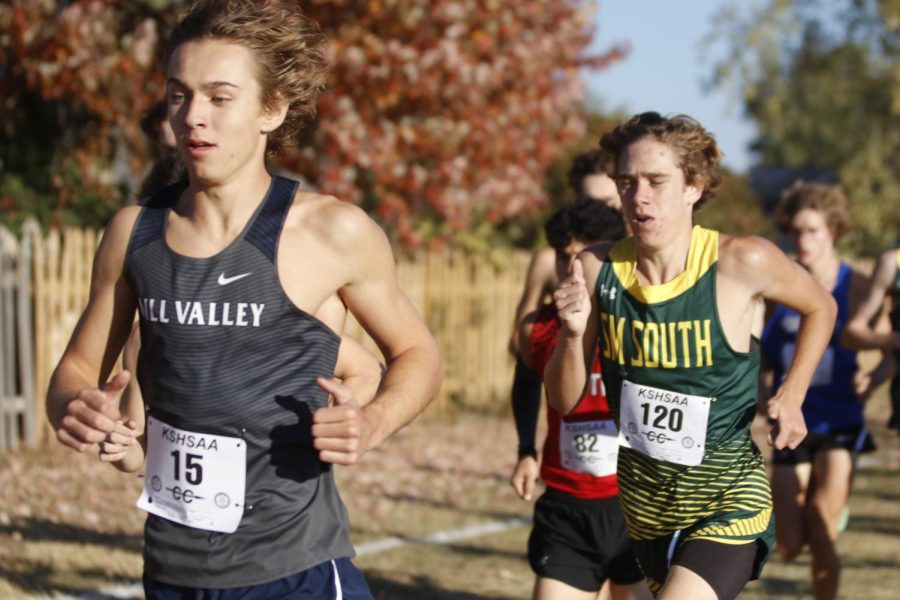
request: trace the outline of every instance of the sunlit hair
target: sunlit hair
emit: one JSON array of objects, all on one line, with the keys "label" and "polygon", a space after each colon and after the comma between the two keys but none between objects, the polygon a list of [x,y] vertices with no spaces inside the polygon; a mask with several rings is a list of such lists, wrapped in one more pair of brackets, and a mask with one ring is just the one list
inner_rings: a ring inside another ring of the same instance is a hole
[{"label": "sunlit hair", "polygon": [[575,155],[568,173],[568,182],[578,198],[585,195],[584,186],[584,180],[588,177],[594,175],[603,175],[612,176],[614,168],[613,161],[607,153],[600,149],[590,151]]},{"label": "sunlit hair", "polygon": [[684,115],[665,117],[655,112],[646,112],[634,116],[602,137],[600,143],[601,148],[610,154],[617,165],[621,155],[628,146],[644,138],[649,138],[668,145],[675,154],[677,165],[683,172],[686,184],[697,187],[702,190],[702,195],[694,206],[695,211],[713,197],[721,184],[721,175],[719,167],[722,155],[712,135],[697,121],[691,117]]},{"label": "sunlit hair", "polygon": [[194,2],[175,27],[169,37],[166,55],[167,66],[176,48],[187,42],[206,39],[231,41],[242,45],[253,52],[262,93],[261,103],[268,108],[274,108],[280,100],[288,103],[287,115],[283,124],[268,135],[267,153],[282,154],[287,146],[295,144],[301,128],[315,117],[317,99],[324,88],[328,77],[327,40],[318,23],[303,14],[297,2],[289,0],[199,0]]},{"label": "sunlit hair", "polygon": [[847,198],[841,187],[836,185],[809,183],[798,180],[783,192],[774,213],[776,225],[783,233],[788,233],[791,228],[791,223],[796,214],[805,209],[811,209],[820,212],[824,216],[835,243],[849,230],[851,223]]}]

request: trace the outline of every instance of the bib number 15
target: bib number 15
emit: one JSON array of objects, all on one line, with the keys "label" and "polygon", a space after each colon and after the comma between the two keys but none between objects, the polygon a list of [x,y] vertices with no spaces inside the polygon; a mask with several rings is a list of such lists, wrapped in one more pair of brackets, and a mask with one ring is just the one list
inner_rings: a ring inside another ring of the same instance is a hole
[{"label": "bib number 15", "polygon": [[200,485],[203,478],[202,455],[189,453],[184,453],[184,464],[182,469],[182,452],[179,450],[174,450],[169,454],[173,457],[174,477],[174,481],[182,481],[182,474],[184,479],[188,484],[195,485]]}]

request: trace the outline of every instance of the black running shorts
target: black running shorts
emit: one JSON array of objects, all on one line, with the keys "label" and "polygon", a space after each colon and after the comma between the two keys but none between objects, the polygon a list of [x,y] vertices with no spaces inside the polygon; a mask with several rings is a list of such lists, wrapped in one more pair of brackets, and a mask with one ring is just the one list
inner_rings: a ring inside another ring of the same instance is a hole
[{"label": "black running shorts", "polygon": [[618,497],[595,500],[580,499],[554,489],[550,488],[535,502],[534,526],[528,542],[528,558],[532,569],[538,577],[554,579],[585,591],[598,591],[607,579],[619,585],[631,585],[643,579],[633,553],[619,505]]}]

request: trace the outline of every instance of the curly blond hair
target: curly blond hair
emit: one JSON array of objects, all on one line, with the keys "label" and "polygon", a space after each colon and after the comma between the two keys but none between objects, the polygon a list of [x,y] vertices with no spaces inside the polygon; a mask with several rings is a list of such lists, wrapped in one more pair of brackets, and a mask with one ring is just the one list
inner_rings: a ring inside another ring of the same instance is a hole
[{"label": "curly blond hair", "polygon": [[799,179],[783,192],[774,212],[775,222],[780,231],[787,234],[790,230],[791,222],[796,214],[805,209],[815,210],[823,214],[833,238],[836,243],[851,227],[851,219],[846,195],[840,186],[804,182]]},{"label": "curly blond hair", "polygon": [[722,154],[714,138],[698,121],[686,115],[679,115],[664,117],[656,112],[645,112],[632,117],[602,137],[600,143],[601,148],[611,155],[617,165],[622,152],[631,144],[645,138],[651,138],[667,145],[672,149],[676,157],[678,167],[682,170],[687,184],[700,188],[702,192],[700,199],[694,205],[695,210],[713,198],[722,181],[719,166]]},{"label": "curly blond hair", "polygon": [[282,154],[287,146],[294,145],[303,127],[315,117],[317,100],[325,86],[328,76],[327,40],[318,23],[304,15],[297,2],[289,0],[196,0],[176,24],[169,38],[165,56],[167,65],[175,49],[187,42],[205,39],[233,41],[247,47],[255,57],[258,78],[262,91],[261,103],[268,108],[273,108],[281,102],[288,102],[287,116],[282,125],[267,136],[267,154]]}]

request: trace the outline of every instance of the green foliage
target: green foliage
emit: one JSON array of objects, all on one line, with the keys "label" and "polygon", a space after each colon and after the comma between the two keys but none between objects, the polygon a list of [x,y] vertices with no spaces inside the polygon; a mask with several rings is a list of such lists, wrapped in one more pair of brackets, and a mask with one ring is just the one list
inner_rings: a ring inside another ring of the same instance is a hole
[{"label": "green foliage", "polygon": [[771,221],[767,218],[760,202],[753,194],[748,184],[746,175],[738,174],[724,170],[722,185],[714,198],[695,213],[694,218],[695,223],[727,234],[740,236],[753,235],[772,237],[774,230]]},{"label": "green foliage", "polygon": [[730,52],[716,67],[712,83],[720,86],[737,82],[747,115],[756,122],[760,134],[753,144],[761,166],[814,167],[830,170],[847,193],[856,227],[846,238],[847,251],[871,255],[896,242],[900,223],[900,59],[900,3],[896,0],[842,0],[833,3],[822,0],[771,0],[760,11],[744,15],[735,6],[721,13],[714,38],[727,42]]}]

